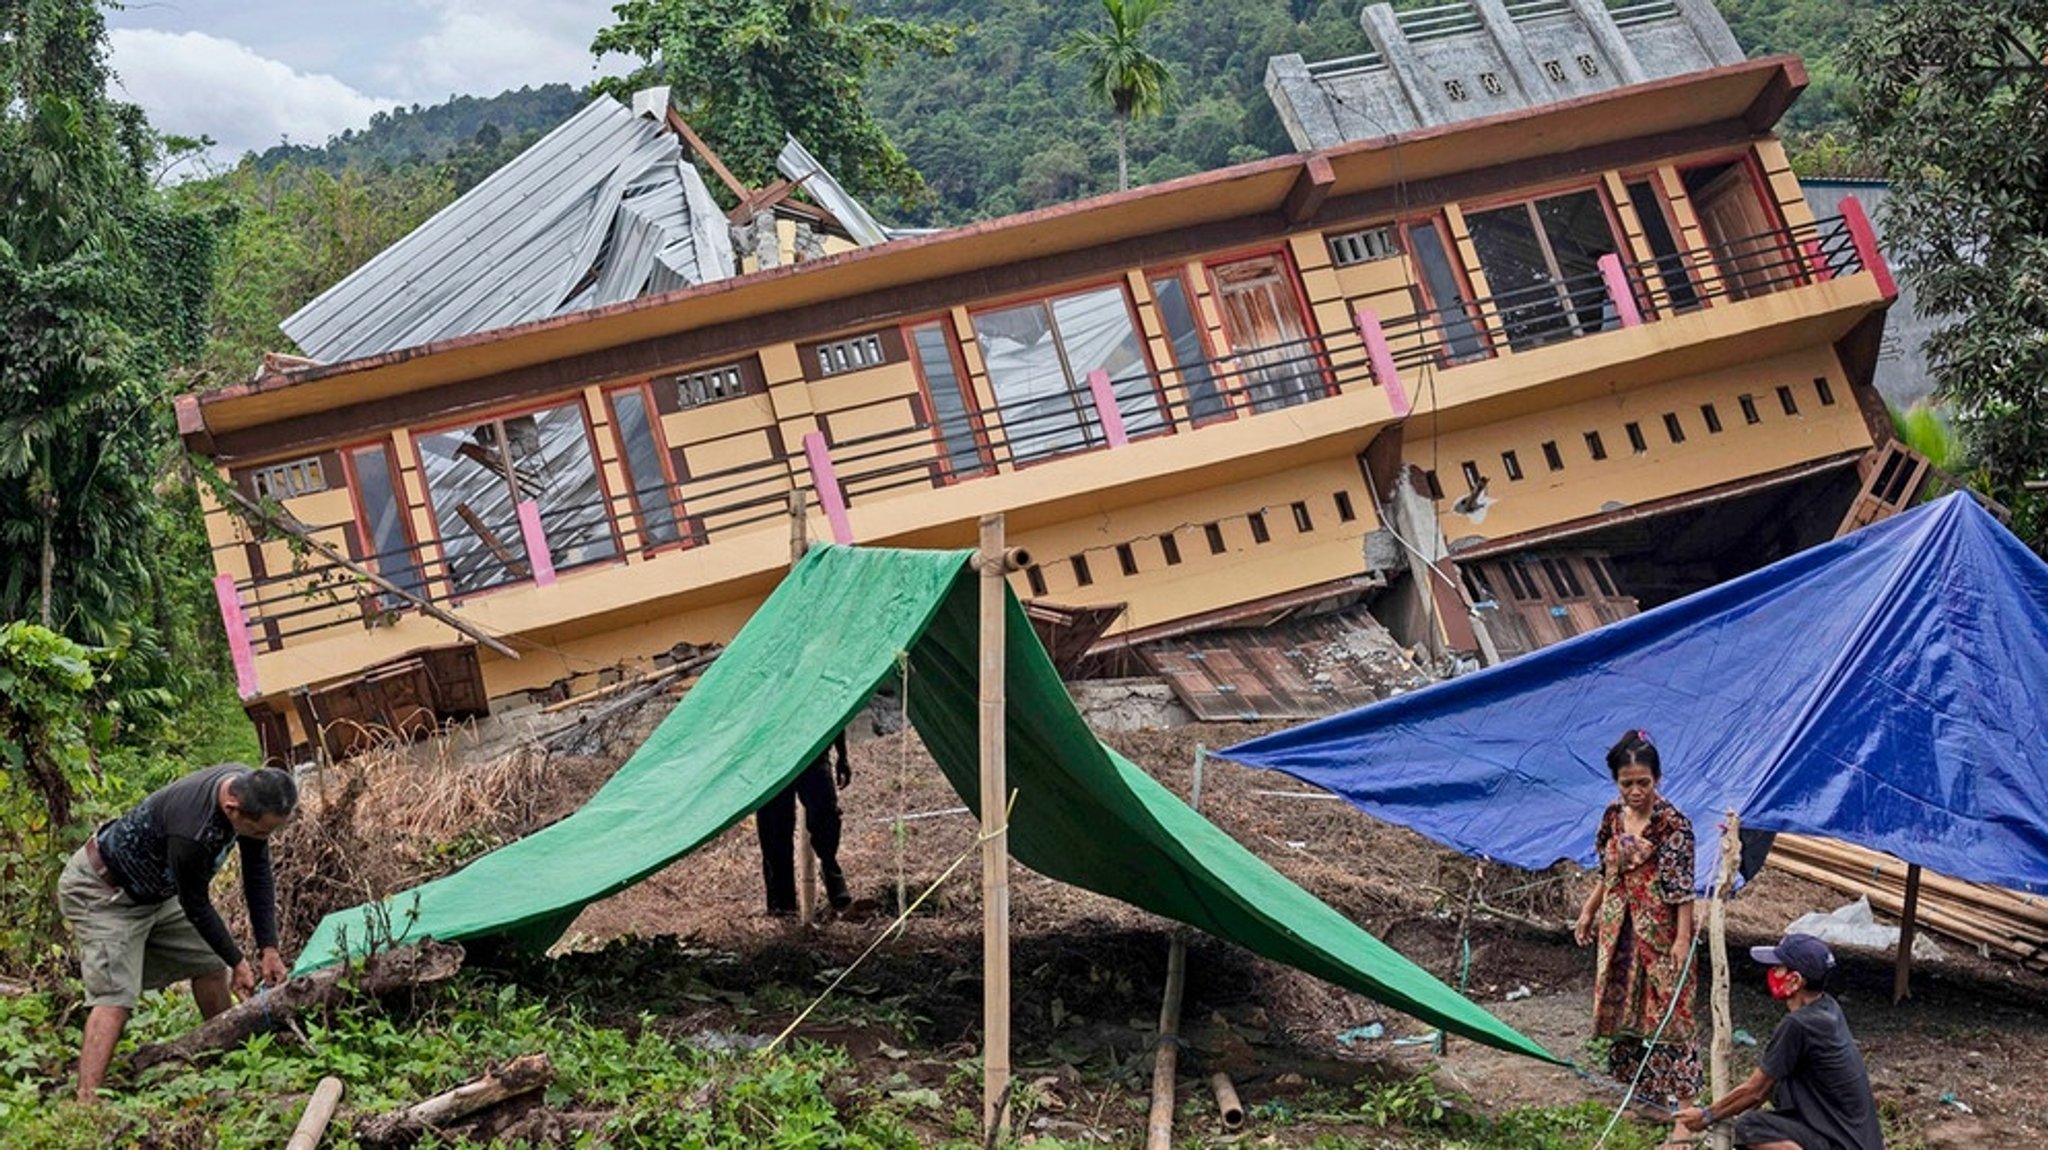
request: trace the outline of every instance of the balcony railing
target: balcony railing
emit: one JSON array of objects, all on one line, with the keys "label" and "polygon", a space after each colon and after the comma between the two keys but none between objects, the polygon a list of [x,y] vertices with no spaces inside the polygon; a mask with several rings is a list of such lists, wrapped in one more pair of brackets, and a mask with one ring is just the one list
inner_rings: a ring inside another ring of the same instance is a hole
[{"label": "balcony railing", "polygon": [[[1890,283],[1861,209],[1850,205],[1844,215],[1631,263],[1606,255],[1598,272],[1511,288],[1482,299],[1384,320],[1361,311],[1356,336],[1340,339],[1312,335],[1245,352],[1112,377],[1100,372],[1085,384],[941,416],[915,395],[911,424],[893,430],[831,441],[813,432],[802,455],[769,458],[571,505],[498,509],[488,523],[468,522],[482,546],[467,547],[453,563],[444,544],[431,541],[353,559],[421,600],[444,607],[512,585],[552,583],[557,562],[580,556],[582,566],[614,565],[629,556],[707,545],[785,520],[792,492],[825,510],[836,534],[848,533],[846,509],[1119,447],[1131,441],[1179,435],[1373,387],[1384,388],[1397,416],[1407,412],[1401,376],[1510,355],[1871,270]],[[241,617],[227,619],[253,650],[274,650],[339,627],[374,627],[416,607],[412,601],[364,581],[352,567],[305,549],[289,569],[234,583]],[[310,527],[312,538],[345,553],[352,523]],[[897,394],[831,415],[853,421],[906,402]]]}]

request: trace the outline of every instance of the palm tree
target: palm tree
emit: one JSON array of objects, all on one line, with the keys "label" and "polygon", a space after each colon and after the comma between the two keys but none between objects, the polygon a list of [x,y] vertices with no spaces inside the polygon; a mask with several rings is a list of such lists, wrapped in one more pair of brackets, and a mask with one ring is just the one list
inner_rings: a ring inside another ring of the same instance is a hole
[{"label": "palm tree", "polygon": [[1141,42],[1147,23],[1170,7],[1174,0],[1101,0],[1109,21],[1106,30],[1078,30],[1059,48],[1059,58],[1085,60],[1088,70],[1086,85],[1090,93],[1108,102],[1114,111],[1118,165],[1118,190],[1129,188],[1127,130],[1130,119],[1161,114],[1172,89],[1172,78],[1165,63],[1144,49]]}]

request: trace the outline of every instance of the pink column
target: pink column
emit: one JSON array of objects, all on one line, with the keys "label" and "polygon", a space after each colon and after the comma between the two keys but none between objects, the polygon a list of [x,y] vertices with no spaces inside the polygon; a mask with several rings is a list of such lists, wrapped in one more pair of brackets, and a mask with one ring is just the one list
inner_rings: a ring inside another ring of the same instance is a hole
[{"label": "pink column", "polygon": [[1639,307],[1618,256],[1612,252],[1599,257],[1598,265],[1609,297],[1615,305],[1620,322],[1624,328],[1640,326],[1643,321]]},{"label": "pink column", "polygon": [[1110,384],[1110,379],[1105,369],[1097,368],[1089,373],[1087,380],[1105,436],[1111,448],[1123,447],[1128,441],[1127,433]]},{"label": "pink column", "polygon": [[806,434],[803,441],[807,461],[820,504],[826,515],[835,542],[844,545],[853,543],[854,539],[847,513],[847,506],[822,433],[814,431]]},{"label": "pink column", "polygon": [[1883,297],[1888,301],[1895,300],[1898,294],[1897,285],[1887,262],[1878,245],[1873,226],[1859,201],[1853,196],[1845,196],[1841,203],[1842,215],[1863,266],[1866,270],[1870,271]]},{"label": "pink column", "polygon": [[535,586],[549,586],[556,582],[556,573],[536,502],[532,500],[523,500],[517,506],[517,515]]},{"label": "pink column", "polygon": [[1355,312],[1355,320],[1366,347],[1374,380],[1384,389],[1396,418],[1406,417],[1411,408],[1378,317],[1373,310],[1361,308]]},{"label": "pink column", "polygon": [[220,610],[236,676],[238,695],[245,700],[259,693],[252,646],[246,621],[241,606],[234,576],[220,573],[214,581],[217,601]]}]

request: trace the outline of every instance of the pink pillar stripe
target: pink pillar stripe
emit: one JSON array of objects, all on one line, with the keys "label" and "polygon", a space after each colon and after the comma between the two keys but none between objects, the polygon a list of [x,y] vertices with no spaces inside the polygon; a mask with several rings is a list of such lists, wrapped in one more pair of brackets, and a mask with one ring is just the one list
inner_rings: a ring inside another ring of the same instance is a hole
[{"label": "pink pillar stripe", "polygon": [[822,433],[814,431],[806,434],[803,441],[807,461],[820,504],[825,513],[835,542],[842,545],[853,544],[854,539],[847,513],[847,506]]},{"label": "pink pillar stripe", "polygon": [[1089,373],[1087,380],[1105,436],[1111,448],[1121,447],[1128,443],[1128,437],[1106,370],[1098,368]]},{"label": "pink pillar stripe", "polygon": [[1888,301],[1897,299],[1898,289],[1889,265],[1879,247],[1872,224],[1860,202],[1853,196],[1845,196],[1840,205],[1844,220],[1864,268],[1871,273],[1884,298]]},{"label": "pink pillar stripe", "polygon": [[537,503],[533,500],[523,500],[517,506],[517,514],[535,586],[548,586],[556,583],[556,575],[547,539],[541,523]]},{"label": "pink pillar stripe", "polygon": [[1375,311],[1361,308],[1356,311],[1355,320],[1365,344],[1374,380],[1384,389],[1396,418],[1405,417],[1412,409],[1392,356],[1391,349]]},{"label": "pink pillar stripe", "polygon": [[259,693],[252,646],[246,621],[241,606],[234,576],[220,573],[214,581],[217,601],[220,610],[236,676],[238,695],[244,699],[252,698]]},{"label": "pink pillar stripe", "polygon": [[1598,265],[1609,297],[1615,305],[1617,314],[1624,328],[1639,326],[1643,323],[1641,312],[1619,258],[1615,253],[1606,253],[1599,258]]}]

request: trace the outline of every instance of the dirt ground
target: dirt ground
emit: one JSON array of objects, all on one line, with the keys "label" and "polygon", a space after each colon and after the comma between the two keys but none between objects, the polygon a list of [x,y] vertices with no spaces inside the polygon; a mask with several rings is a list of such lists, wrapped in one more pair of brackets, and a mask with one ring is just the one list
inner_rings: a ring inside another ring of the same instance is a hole
[{"label": "dirt ground", "polygon": [[[1209,759],[1202,783],[1202,811],[1269,863],[1443,979],[1459,980],[1461,920],[1471,947],[1466,980],[1472,997],[1556,1053],[1585,1060],[1592,959],[1563,929],[1584,889],[1576,875],[1483,867],[1282,776]],[[765,917],[752,820],[630,890],[586,910],[558,949],[570,961],[608,961],[594,954],[629,937],[696,956],[698,972],[742,991],[779,981],[806,997],[860,957],[899,905],[899,891],[914,899],[974,843],[975,824],[913,735],[884,735],[855,742],[841,858],[859,901],[853,914],[809,927]],[[1413,1018],[1199,935],[1190,940],[1185,1006],[1184,1124],[1216,1113],[1199,1083],[1217,1068],[1232,1073],[1254,1126],[1364,1077],[1394,1081],[1433,1069],[1438,1084],[1487,1111],[1618,1098],[1614,1088],[1454,1037],[1438,1058]],[[1012,879],[1014,1057],[1020,1081],[1034,1084],[1026,1127],[1066,1139],[1128,1144],[1140,1133],[1171,923],[1017,868]],[[1910,1147],[2031,1146],[2048,1130],[2048,979],[1947,944],[1947,959],[1919,964],[1908,1001],[1892,1005],[1890,956],[1845,952],[1838,994],[1865,1051],[1877,1095]],[[969,1102],[971,1081],[950,1070],[979,1051],[981,926],[977,869],[970,861],[928,899],[901,934],[881,943],[837,992],[898,1011],[921,1049],[913,1055],[886,1029],[808,1024],[799,1034],[845,1045],[884,1084],[948,1087]],[[1766,870],[1729,908],[1731,952],[1774,939],[1791,918],[1847,901],[1834,891]],[[1189,794],[1197,746],[1224,747],[1271,728],[1226,723],[1105,737],[1179,795]],[[696,995],[689,1002],[620,1001],[620,1013],[653,1010],[680,1034],[774,1033],[787,1017],[748,1017]],[[1759,972],[1742,960],[1732,968],[1737,1074],[1746,1074],[1781,1010],[1763,991]],[[564,775],[565,790],[594,789],[610,768],[599,760]],[[665,709],[656,704],[621,731],[614,745],[633,746]]]}]

